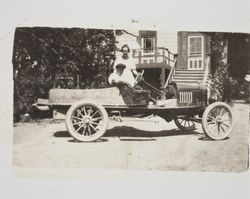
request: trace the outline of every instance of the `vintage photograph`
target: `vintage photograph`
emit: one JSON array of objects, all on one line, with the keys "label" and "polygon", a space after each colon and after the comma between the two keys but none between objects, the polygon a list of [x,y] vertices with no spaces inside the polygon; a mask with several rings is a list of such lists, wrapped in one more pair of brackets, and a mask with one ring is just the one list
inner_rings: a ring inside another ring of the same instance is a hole
[{"label": "vintage photograph", "polygon": [[[113,29],[38,27],[17,27],[15,30],[12,61],[13,65],[14,96],[13,113],[13,139],[12,162],[14,168],[54,168],[107,169],[122,169],[176,171],[227,172],[243,172],[248,170],[249,162],[249,118],[250,88],[250,33],[188,31],[164,31],[160,27],[148,29]],[[134,20],[130,23],[138,23]]]}]

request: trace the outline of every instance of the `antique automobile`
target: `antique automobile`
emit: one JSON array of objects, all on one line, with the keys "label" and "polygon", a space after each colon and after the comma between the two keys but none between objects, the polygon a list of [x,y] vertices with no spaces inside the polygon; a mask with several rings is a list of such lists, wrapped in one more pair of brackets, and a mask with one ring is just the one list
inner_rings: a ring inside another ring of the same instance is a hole
[{"label": "antique automobile", "polygon": [[[140,86],[146,88],[142,90],[137,90],[132,88],[126,83],[120,83],[113,87],[97,89],[51,89],[49,95],[49,103],[54,111],[54,116],[64,116],[67,129],[71,136],[77,140],[83,142],[89,142],[97,140],[103,136],[107,130],[110,117],[116,117],[116,121],[121,121],[124,116],[131,116],[142,117],[152,115],[156,115],[162,117],[168,122],[174,120],[177,127],[184,131],[192,131],[196,129],[196,124],[201,123],[204,132],[211,140],[222,140],[229,136],[232,130],[233,124],[233,115],[230,107],[226,104],[222,102],[216,102],[209,104],[207,97],[207,88],[183,85],[176,85],[175,83],[169,84],[163,90],[159,90],[142,80]],[[149,96],[153,96],[159,100],[163,99],[166,103],[162,106],[157,106],[151,102]]]}]

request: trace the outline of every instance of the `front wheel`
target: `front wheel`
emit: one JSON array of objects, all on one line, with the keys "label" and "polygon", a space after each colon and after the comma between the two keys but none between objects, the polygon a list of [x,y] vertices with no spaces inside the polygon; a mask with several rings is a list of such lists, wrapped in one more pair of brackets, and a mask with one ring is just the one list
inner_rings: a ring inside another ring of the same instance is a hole
[{"label": "front wheel", "polygon": [[202,117],[202,127],[204,131],[208,137],[214,140],[220,140],[224,139],[229,136],[232,130],[233,126],[233,116],[231,108],[226,104],[222,102],[215,102],[207,107]]},{"label": "front wheel", "polygon": [[94,141],[98,139],[105,133],[108,126],[108,115],[106,111],[103,106],[96,103],[85,101],[79,101],[72,105],[69,109],[66,115],[66,126],[68,131],[71,135],[73,137],[77,140],[83,142],[89,142]]}]

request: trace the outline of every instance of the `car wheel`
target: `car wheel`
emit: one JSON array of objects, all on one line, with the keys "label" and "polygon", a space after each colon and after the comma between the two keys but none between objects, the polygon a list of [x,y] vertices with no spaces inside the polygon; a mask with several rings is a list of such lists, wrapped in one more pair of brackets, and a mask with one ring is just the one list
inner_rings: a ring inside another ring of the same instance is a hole
[{"label": "car wheel", "polygon": [[202,127],[204,131],[208,137],[214,140],[220,140],[224,139],[229,136],[232,130],[233,126],[233,116],[231,108],[226,104],[222,102],[215,102],[207,107],[203,114],[202,119]]},{"label": "car wheel", "polygon": [[176,116],[174,119],[174,121],[177,127],[182,130],[187,131],[192,131],[196,129],[196,125],[195,122],[191,121],[188,117],[184,116]]},{"label": "car wheel", "polygon": [[66,117],[66,126],[68,131],[71,135],[74,138],[79,141],[84,142],[89,142],[94,141],[100,138],[105,133],[108,126],[108,119],[109,121],[108,115],[104,107],[100,104],[86,101],[79,101],[72,105],[67,112]]}]

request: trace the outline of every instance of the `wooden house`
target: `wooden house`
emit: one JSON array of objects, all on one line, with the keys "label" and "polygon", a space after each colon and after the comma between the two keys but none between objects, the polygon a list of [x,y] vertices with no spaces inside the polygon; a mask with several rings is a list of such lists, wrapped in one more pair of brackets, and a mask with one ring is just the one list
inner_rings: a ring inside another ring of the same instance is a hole
[{"label": "wooden house", "polygon": [[116,32],[117,47],[118,49],[124,44],[128,44],[132,50],[132,56],[136,59],[137,68],[145,69],[144,78],[158,88],[163,87],[168,82],[174,81],[179,84],[199,84],[204,81],[210,69],[210,37],[208,34],[199,32],[167,32],[156,30],[141,30],[137,31],[122,31]]}]

